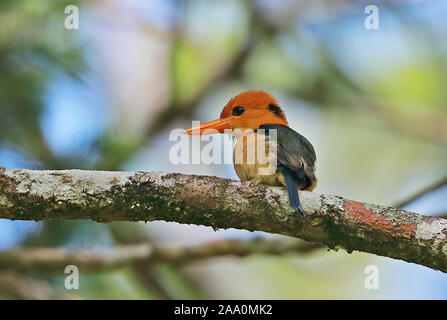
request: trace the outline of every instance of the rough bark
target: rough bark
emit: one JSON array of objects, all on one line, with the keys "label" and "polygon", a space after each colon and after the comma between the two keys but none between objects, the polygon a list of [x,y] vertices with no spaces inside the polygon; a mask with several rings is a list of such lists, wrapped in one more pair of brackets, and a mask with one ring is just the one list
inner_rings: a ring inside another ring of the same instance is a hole
[{"label": "rough bark", "polygon": [[235,228],[253,231],[257,230],[285,235],[326,245],[331,248],[342,247],[349,252],[356,250],[404,260],[447,272],[447,219],[424,216],[399,209],[353,201],[337,196],[324,195],[308,192],[299,192],[308,217],[304,218],[290,209],[285,191],[251,183],[213,177],[153,172],[110,172],[73,170],[56,171],[8,170],[2,168],[0,172],[0,218],[27,220],[68,219],[89,219],[99,222],[120,221],[147,221],[160,220],[209,226],[215,228]]}]

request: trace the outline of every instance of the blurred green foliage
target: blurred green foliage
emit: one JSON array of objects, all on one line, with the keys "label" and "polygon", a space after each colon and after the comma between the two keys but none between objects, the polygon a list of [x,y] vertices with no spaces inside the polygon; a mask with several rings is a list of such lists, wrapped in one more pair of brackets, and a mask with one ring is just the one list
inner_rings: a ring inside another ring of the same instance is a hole
[{"label": "blurred green foliage", "polygon": [[44,107],[44,98],[48,85],[57,73],[61,72],[78,79],[86,67],[82,54],[82,49],[73,40],[68,32],[62,27],[61,13],[67,4],[75,4],[79,1],[58,1],[34,0],[12,1],[2,1],[0,8],[0,19],[2,26],[0,33],[0,104],[2,116],[0,118],[0,143],[10,143],[15,145],[38,160],[49,164],[56,163],[41,134],[39,119]]}]

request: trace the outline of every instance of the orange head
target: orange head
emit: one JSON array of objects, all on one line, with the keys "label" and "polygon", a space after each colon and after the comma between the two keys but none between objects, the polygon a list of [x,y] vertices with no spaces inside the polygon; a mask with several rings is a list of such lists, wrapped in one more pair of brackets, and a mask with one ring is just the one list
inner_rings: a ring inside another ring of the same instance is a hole
[{"label": "orange head", "polygon": [[222,111],[219,119],[205,123],[195,127],[186,130],[186,134],[193,135],[215,133],[215,132],[224,133],[225,129],[239,130],[251,129],[256,130],[261,124],[280,124],[289,126],[284,113],[279,106],[275,98],[266,92],[262,91],[251,90],[242,93],[232,98],[227,104]]}]

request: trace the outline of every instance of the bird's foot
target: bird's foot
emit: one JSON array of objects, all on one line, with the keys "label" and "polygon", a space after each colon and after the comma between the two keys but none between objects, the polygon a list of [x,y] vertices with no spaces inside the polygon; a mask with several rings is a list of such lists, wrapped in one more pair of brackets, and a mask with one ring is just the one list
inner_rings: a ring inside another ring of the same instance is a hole
[{"label": "bird's foot", "polygon": [[260,177],[255,177],[257,178],[252,178],[254,179],[250,180],[251,183],[256,184],[261,184],[262,181]]}]

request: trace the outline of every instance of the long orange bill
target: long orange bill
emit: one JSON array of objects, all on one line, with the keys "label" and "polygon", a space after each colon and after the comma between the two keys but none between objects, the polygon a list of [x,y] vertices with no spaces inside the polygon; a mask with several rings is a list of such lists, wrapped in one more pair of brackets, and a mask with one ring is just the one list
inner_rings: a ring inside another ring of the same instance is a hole
[{"label": "long orange bill", "polygon": [[230,128],[233,120],[233,117],[226,117],[228,118],[219,119],[208,122],[185,130],[185,133],[189,135],[202,135],[207,134],[224,133],[224,130]]}]

